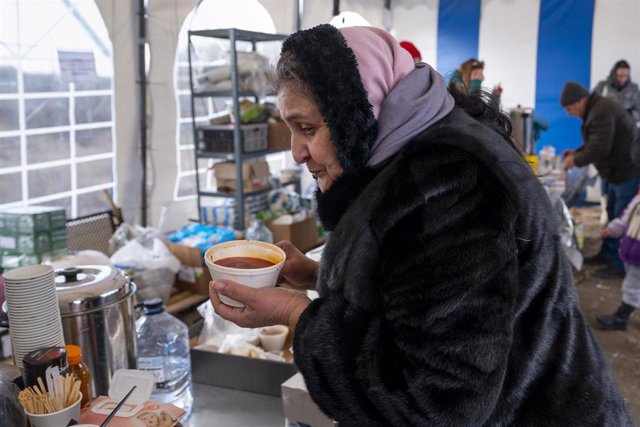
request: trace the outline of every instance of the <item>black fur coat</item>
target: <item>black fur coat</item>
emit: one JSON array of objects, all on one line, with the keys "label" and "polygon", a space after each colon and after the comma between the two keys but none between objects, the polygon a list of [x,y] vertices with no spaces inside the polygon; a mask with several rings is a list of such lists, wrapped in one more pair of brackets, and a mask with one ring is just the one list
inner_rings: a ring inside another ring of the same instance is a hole
[{"label": "black fur coat", "polygon": [[294,338],[295,363],[303,374],[310,394],[322,410],[342,426],[623,426],[632,425],[605,358],[580,311],[569,265],[560,252],[557,226],[548,197],[531,170],[501,137],[457,108],[444,119],[431,127],[381,167],[361,169],[341,176],[319,200],[321,221],[333,230],[323,254],[318,282],[319,297],[302,313]]}]

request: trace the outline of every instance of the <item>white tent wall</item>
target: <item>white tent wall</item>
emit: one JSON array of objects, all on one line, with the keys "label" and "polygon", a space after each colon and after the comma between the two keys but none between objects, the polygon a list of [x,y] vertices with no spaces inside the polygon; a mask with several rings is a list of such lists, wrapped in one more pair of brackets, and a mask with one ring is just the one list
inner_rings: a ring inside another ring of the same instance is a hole
[{"label": "white tent wall", "polygon": [[148,175],[148,225],[156,225],[163,206],[170,207],[166,225],[172,229],[184,224],[196,212],[194,200],[175,201],[173,197],[177,173],[176,145],[177,125],[177,110],[174,80],[174,69],[179,33],[185,18],[197,3],[197,0],[154,0],[149,2],[148,11],[147,38],[151,52],[148,81],[148,147],[149,168]]},{"label": "white tent wall", "polygon": [[594,88],[597,83],[607,77],[613,65],[620,59],[626,59],[631,65],[632,82],[640,83],[640,0],[596,0],[595,6],[592,41],[591,72],[591,88]]},{"label": "white tent wall", "polygon": [[[349,11],[358,13],[364,18],[373,26],[384,28],[384,2],[381,0],[340,0],[340,11]],[[310,1],[306,0],[304,4],[302,23],[302,28],[306,29],[322,23],[328,23],[333,16],[333,1]]]},{"label": "white tent wall", "polygon": [[412,42],[420,51],[422,56],[422,60],[436,68],[437,66],[437,37],[438,15],[438,0],[398,0],[392,2],[392,33],[400,40],[407,40]]},{"label": "white tent wall", "polygon": [[259,0],[259,3],[261,3],[269,13],[274,23],[277,33],[288,34],[296,30],[296,14],[297,9],[295,3],[299,0]]},{"label": "white tent wall", "polygon": [[114,74],[113,80],[114,92],[113,98],[116,145],[115,149],[117,186],[116,201],[122,209],[123,215],[126,221],[134,223],[139,221],[141,210],[141,192],[142,170],[138,147],[139,137],[139,114],[140,108],[137,72],[138,66],[137,42],[138,38],[137,13],[137,2],[133,1],[105,0],[95,0],[103,18],[111,39],[113,48]]},{"label": "white tent wall", "polygon": [[485,80],[483,84],[489,88],[499,84],[503,87],[504,91],[501,100],[504,107],[511,108],[520,104],[527,107],[535,106],[537,41],[538,35],[538,22],[540,7],[540,0],[483,0],[482,4],[479,36],[478,57],[485,61]]}]

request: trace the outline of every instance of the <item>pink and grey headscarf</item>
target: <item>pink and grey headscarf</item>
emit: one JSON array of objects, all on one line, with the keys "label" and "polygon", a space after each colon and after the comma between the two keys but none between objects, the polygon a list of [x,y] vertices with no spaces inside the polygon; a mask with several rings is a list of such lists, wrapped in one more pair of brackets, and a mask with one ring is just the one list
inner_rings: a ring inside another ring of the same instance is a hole
[{"label": "pink and grey headscarf", "polygon": [[339,30],[327,24],[293,33],[283,44],[282,53],[292,53],[302,68],[303,78],[310,88],[320,111],[329,127],[338,158],[345,171],[368,165],[377,165],[395,154],[414,137],[453,110],[454,102],[441,76],[427,64],[415,65],[410,54],[400,46],[395,38],[383,30],[372,27],[347,27]]}]

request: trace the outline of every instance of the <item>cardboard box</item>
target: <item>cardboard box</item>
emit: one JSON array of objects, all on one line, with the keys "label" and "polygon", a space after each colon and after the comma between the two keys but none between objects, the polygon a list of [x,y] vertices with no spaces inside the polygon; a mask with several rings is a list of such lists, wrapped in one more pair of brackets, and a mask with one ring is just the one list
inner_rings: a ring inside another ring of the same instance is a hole
[{"label": "cardboard box", "polygon": [[301,251],[305,252],[313,248],[318,244],[317,224],[315,214],[310,214],[306,219],[286,225],[284,224],[277,224],[273,221],[268,221],[266,224],[268,228],[272,231],[274,243],[283,240],[288,240]]},{"label": "cardboard box", "polygon": [[168,247],[174,256],[175,256],[181,261],[181,267],[176,277],[175,286],[176,288],[204,295],[209,295],[208,288],[209,283],[212,279],[208,268],[203,262],[201,249],[168,242]]},{"label": "cardboard box", "polygon": [[[281,362],[213,352],[192,348],[190,354],[191,358],[192,376],[194,382],[199,383],[269,395],[280,397],[281,391],[281,384],[297,372],[296,366],[292,363]],[[189,331],[191,337],[198,336],[202,327],[202,321],[190,326]]]},{"label": "cardboard box", "polygon": [[268,150],[291,150],[291,133],[288,127],[283,123],[285,122],[278,121],[274,122],[268,122]]},{"label": "cardboard box", "polygon": [[338,423],[328,418],[317,406],[311,398],[308,392],[303,378],[300,372],[296,374],[283,383],[281,387],[283,410],[284,417],[291,422],[296,422],[306,424],[315,427],[333,427],[338,426]]},{"label": "cardboard box", "polygon": [[[264,160],[258,160],[251,162],[244,162],[242,165],[242,171],[243,191],[248,192],[268,188],[270,187],[269,179],[270,175],[269,164]],[[218,191],[225,191],[232,192],[236,191],[236,166],[235,162],[220,162],[213,166],[215,178],[216,178]]]}]

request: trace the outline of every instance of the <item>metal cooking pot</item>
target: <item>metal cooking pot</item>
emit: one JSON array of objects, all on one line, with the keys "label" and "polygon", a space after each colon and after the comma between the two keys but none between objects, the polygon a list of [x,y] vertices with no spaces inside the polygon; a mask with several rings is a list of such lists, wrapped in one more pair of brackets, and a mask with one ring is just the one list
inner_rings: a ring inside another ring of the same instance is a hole
[{"label": "metal cooking pot", "polygon": [[97,265],[86,265],[55,270],[56,289],[62,321],[65,343],[77,345],[81,347],[84,360],[91,374],[90,392],[92,396],[107,395],[113,373],[120,368],[133,369],[136,365],[135,322],[133,302],[136,287],[130,278],[111,266]]}]

